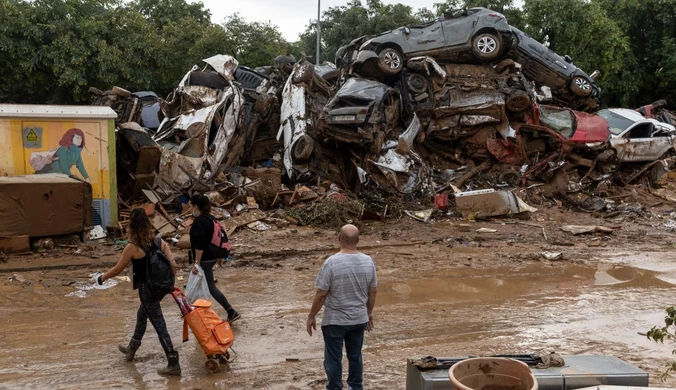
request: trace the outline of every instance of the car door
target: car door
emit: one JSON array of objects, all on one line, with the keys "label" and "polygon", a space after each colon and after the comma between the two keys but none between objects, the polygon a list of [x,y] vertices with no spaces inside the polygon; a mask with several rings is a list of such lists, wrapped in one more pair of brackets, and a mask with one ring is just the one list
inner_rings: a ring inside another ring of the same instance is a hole
[{"label": "car door", "polygon": [[622,162],[642,162],[653,161],[658,159],[672,147],[674,141],[672,136],[657,136],[653,137],[654,127],[652,123],[644,123],[638,123],[632,126],[620,137],[615,138],[611,140],[611,144],[617,153],[618,160]]},{"label": "car door", "polygon": [[425,25],[409,26],[401,28],[405,45],[404,49],[406,53],[412,53],[429,51],[439,49],[446,46],[443,30],[441,22],[437,21]]},{"label": "car door", "polygon": [[444,35],[447,47],[451,48],[456,46],[460,46],[468,43],[474,34],[474,28],[477,23],[479,16],[470,14],[466,16],[463,15],[444,20],[442,23],[443,25]]}]

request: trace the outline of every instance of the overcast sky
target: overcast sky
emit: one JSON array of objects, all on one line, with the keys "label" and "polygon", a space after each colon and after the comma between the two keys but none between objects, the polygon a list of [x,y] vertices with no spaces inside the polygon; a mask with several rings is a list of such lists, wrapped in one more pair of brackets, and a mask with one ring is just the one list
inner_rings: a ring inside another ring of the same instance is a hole
[{"label": "overcast sky", "polygon": [[[238,12],[248,21],[269,21],[278,26],[285,39],[292,42],[297,40],[299,33],[303,32],[311,19],[317,19],[317,0],[233,0],[229,1],[217,0],[202,0],[206,8],[210,9],[212,16],[212,22],[221,23],[226,16]],[[384,4],[399,3],[411,6],[414,10],[425,7],[433,10],[433,3],[443,2],[439,0],[383,0]],[[347,4],[347,0],[321,0],[321,6],[322,12],[331,7],[339,6]]]}]

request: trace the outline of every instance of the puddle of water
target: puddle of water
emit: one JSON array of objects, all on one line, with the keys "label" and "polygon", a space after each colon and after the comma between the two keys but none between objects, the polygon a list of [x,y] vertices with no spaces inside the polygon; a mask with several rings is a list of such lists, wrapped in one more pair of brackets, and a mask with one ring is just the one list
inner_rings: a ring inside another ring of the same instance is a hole
[{"label": "puddle of water", "polygon": [[556,267],[544,262],[531,264],[521,268],[505,267],[479,271],[468,268],[461,268],[453,270],[446,270],[418,278],[385,282],[380,284],[378,294],[378,305],[386,305],[406,303],[456,302],[468,300],[497,303],[518,298],[537,296],[541,299],[561,299],[566,296],[579,294],[579,287],[591,286],[602,287],[619,286],[623,288],[666,288],[675,286],[663,280],[658,272],[613,264],[583,265],[558,263]]}]

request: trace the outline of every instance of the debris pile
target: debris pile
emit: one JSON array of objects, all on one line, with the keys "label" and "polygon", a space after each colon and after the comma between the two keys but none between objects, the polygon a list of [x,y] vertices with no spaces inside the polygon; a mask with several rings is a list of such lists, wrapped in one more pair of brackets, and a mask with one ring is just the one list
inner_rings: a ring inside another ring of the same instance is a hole
[{"label": "debris pile", "polygon": [[[642,213],[628,206],[621,210],[595,197],[608,195],[613,186],[631,184],[644,177],[653,184],[673,166],[676,115],[666,110],[664,100],[635,110],[620,108],[597,110],[601,90],[593,78],[575,66],[569,56],[560,56],[508,24],[504,16],[481,7],[446,14],[424,25],[403,27],[374,37],[359,37],[336,52],[336,63],[311,64],[306,58],[277,57],[274,65],[254,70],[241,65],[231,56],[217,55],[204,60],[206,67],[193,66],[167,98],[153,101],[150,93],[130,93],[118,87],[110,91],[92,90],[94,104],[108,104],[118,112],[118,174],[122,204],[147,201],[160,206],[156,229],[179,236],[191,219],[181,212],[191,192],[205,193],[235,230],[239,225],[263,231],[270,223],[251,210],[298,207],[276,218],[277,222],[309,224],[357,218],[380,219],[407,205],[415,219],[428,220],[430,207],[469,218],[516,214],[534,210],[525,202],[543,196],[560,196],[570,203],[610,213]],[[439,36],[439,31],[455,31],[456,36]],[[165,211],[170,208],[180,214],[172,219]],[[148,127],[154,112],[158,125]],[[519,187],[524,200],[513,193]]]}]

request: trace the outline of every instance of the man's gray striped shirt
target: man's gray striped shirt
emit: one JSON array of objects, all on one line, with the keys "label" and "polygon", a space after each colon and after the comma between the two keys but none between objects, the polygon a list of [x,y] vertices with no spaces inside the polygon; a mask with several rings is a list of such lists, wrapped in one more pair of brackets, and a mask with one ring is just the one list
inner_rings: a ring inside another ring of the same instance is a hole
[{"label": "man's gray striped shirt", "polygon": [[324,304],[324,312],[321,326],[332,325],[356,325],[368,322],[367,304],[369,287],[377,287],[377,280],[375,263],[371,257],[362,253],[352,254],[337,253],[327,259],[321,268],[315,282],[316,287],[329,293]]}]

